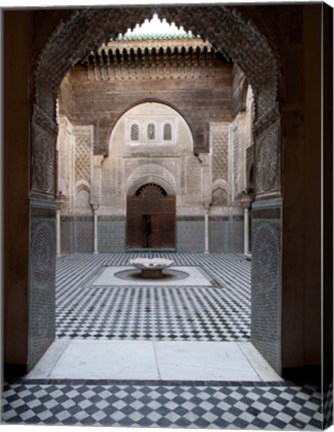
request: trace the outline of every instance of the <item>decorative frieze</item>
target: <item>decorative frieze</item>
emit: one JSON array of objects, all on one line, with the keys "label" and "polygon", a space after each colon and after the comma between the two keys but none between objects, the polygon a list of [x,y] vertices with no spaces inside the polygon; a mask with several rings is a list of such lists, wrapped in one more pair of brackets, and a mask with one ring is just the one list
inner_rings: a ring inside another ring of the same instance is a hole
[{"label": "decorative frieze", "polygon": [[[88,55],[83,62],[85,69],[85,74],[81,73],[81,77],[90,81],[97,81],[142,79],[146,80],[159,79],[198,79],[211,77],[215,77],[216,73],[216,60],[217,54],[211,45],[196,39],[182,40],[182,45],[177,44],[169,40],[161,41],[157,41],[152,45],[152,40],[137,42],[133,45],[132,41],[113,41]],[[223,58],[222,54],[217,56]]]}]

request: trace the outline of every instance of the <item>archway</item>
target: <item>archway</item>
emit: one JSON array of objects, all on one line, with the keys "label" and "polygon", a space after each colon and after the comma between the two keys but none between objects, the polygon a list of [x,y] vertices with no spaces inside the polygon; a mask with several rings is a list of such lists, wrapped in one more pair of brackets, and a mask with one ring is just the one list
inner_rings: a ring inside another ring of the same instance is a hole
[{"label": "archway", "polygon": [[[253,210],[253,237],[256,241],[253,250],[252,297],[252,340],[254,344],[276,370],[281,371],[281,334],[280,311],[281,281],[280,275],[281,225],[280,162],[280,119],[276,101],[278,82],[278,66],[277,61],[265,37],[251,24],[246,25],[239,15],[225,7],[167,7],[154,8],[160,15],[183,25],[207,38],[242,68],[255,93],[256,107],[256,123],[254,129],[256,151],[255,172],[256,183]],[[153,8],[131,8],[89,9],[76,12],[54,32],[42,51],[36,70],[36,94],[32,130],[32,196],[39,201],[32,201],[31,248],[31,260],[32,274],[40,273],[40,261],[34,259],[37,255],[35,237],[40,238],[38,245],[54,244],[54,194],[55,144],[57,132],[55,117],[55,103],[58,89],[65,72],[80,59],[110,36],[115,37],[126,28],[134,25],[153,12]],[[45,309],[50,311],[41,320],[30,314],[30,329],[40,329],[29,333],[29,369],[33,366],[53,339],[54,331],[49,321],[55,306],[52,296],[45,296]],[[39,301],[41,290],[54,291],[54,273],[49,273],[42,285],[36,283],[36,278],[30,279],[30,290],[31,308]],[[197,124],[194,149],[196,153],[208,153],[208,146],[203,131],[201,113],[194,113],[193,124]],[[49,224],[50,228],[41,238],[40,223]],[[272,248],[269,258],[266,253],[268,245]],[[270,222],[266,217],[268,210],[271,215]],[[263,314],[268,308],[272,312]]]}]

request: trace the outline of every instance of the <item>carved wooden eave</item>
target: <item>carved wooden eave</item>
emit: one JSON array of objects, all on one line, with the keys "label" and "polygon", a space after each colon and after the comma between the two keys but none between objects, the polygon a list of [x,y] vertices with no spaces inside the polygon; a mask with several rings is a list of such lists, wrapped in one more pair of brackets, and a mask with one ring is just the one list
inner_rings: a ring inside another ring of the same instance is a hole
[{"label": "carved wooden eave", "polygon": [[200,37],[185,38],[157,37],[158,38],[151,37],[146,38],[122,39],[111,40],[107,43],[103,43],[97,52],[107,51],[110,49],[113,51],[126,49],[127,51],[134,50],[140,50],[144,51],[146,48],[150,51],[154,49],[159,50],[162,48],[165,52],[168,48],[173,50],[176,48],[181,51],[184,47],[186,51],[191,48],[195,51],[198,47],[201,51],[210,50],[214,47],[207,41],[203,41]]},{"label": "carved wooden eave", "polygon": [[112,40],[103,45],[98,50],[89,53],[84,60],[77,66],[77,70],[84,66],[86,70],[85,78],[92,81],[118,79],[197,78],[214,76],[217,62],[227,62],[226,58],[215,50],[209,42],[194,37],[186,39],[176,38],[120,40]]},{"label": "carved wooden eave", "polygon": [[261,33],[254,22],[245,20],[236,10],[221,6],[188,6],[152,5],[154,6],[133,7],[85,8],[73,11],[70,17],[59,24],[48,39],[40,53],[34,69],[35,101],[51,119],[55,117],[56,100],[59,87],[66,73],[88,55],[91,51],[96,52],[103,43],[115,38],[126,29],[135,27],[137,23],[142,22],[149,16],[155,13],[164,18],[169,22],[175,22],[176,26],[183,26],[194,34],[199,34],[208,41],[220,52],[225,53],[232,62],[238,64],[244,73],[254,92],[256,112],[257,118],[265,117],[273,108],[277,100],[278,85],[280,72],[279,61],[273,52],[269,42]]}]

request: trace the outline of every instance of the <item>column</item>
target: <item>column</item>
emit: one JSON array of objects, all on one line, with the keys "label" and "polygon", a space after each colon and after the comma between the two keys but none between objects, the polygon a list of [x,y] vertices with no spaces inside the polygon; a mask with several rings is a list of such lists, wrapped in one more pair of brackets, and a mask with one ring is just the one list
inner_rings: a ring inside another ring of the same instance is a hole
[{"label": "column", "polygon": [[204,252],[205,254],[209,254],[210,253],[209,248],[209,209],[207,208],[206,207],[204,211],[205,223],[205,248]]},{"label": "column", "polygon": [[244,209],[244,255],[246,259],[251,259],[251,255],[249,251],[249,208],[252,201],[252,197],[244,191],[241,195],[241,202]]},{"label": "column", "polygon": [[94,254],[98,254],[98,207],[100,206],[96,205],[93,205],[94,219],[94,248],[93,252]]},{"label": "column", "polygon": [[211,204],[212,198],[212,186],[211,163],[211,158],[210,154],[206,153],[199,153],[199,160],[201,164],[202,174],[202,195],[204,210],[204,217],[205,227],[204,238],[205,242],[204,243],[205,247],[204,253],[209,255],[209,209]]},{"label": "column", "polygon": [[244,208],[244,251],[245,257],[248,253],[249,255],[249,210],[248,208]]},{"label": "column", "polygon": [[93,167],[91,189],[91,205],[93,210],[94,224],[94,248],[93,253],[98,255],[98,212],[99,206],[101,202],[102,186],[102,165],[104,160],[104,156],[98,155],[93,155]]},{"label": "column", "polygon": [[56,204],[56,255],[58,258],[61,254],[61,209],[63,201],[61,199],[57,199]]}]

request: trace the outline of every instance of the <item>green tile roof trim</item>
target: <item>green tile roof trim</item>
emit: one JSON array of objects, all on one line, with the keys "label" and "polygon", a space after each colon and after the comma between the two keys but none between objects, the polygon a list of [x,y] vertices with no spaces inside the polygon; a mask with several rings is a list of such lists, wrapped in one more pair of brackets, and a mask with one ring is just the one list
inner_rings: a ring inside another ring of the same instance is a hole
[{"label": "green tile roof trim", "polygon": [[164,19],[161,21],[156,13],[150,20],[146,19],[141,25],[137,24],[133,30],[129,29],[127,31],[125,34],[120,34],[116,40],[122,41],[133,40],[162,40],[185,39],[191,39],[195,38],[191,31],[186,32],[182,27],[177,27],[174,22],[170,24]]}]

